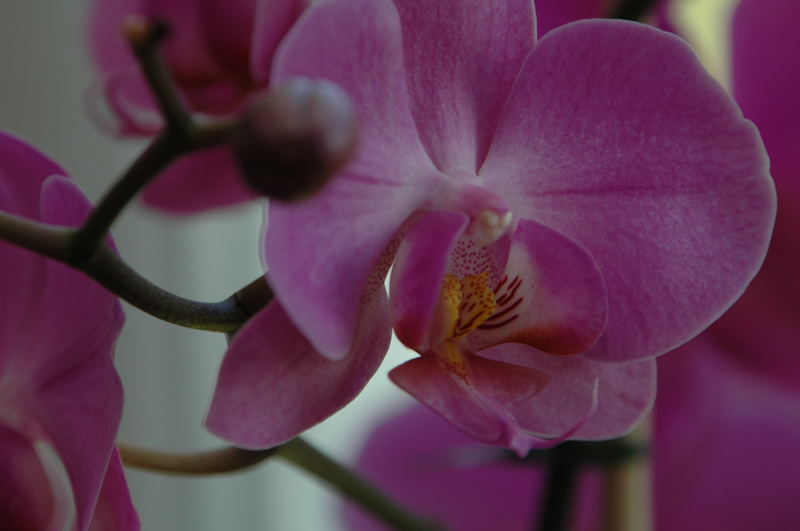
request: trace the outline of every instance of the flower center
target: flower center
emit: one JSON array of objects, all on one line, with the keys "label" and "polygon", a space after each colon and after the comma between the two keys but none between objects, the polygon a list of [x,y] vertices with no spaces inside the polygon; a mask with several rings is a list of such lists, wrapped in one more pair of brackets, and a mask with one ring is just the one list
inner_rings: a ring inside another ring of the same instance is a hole
[{"label": "flower center", "polygon": [[447,274],[444,278],[432,332],[431,345],[439,362],[451,372],[465,380],[469,380],[469,371],[467,363],[458,341],[476,329],[492,330],[500,328],[516,320],[520,316],[516,311],[524,299],[517,294],[523,281],[518,276],[510,280],[507,276],[503,277],[494,289],[489,287],[490,271],[484,271],[478,274],[472,274],[459,277],[453,274]]},{"label": "flower center", "polygon": [[510,279],[505,275],[495,288],[491,289],[488,284],[490,276],[488,270],[477,274],[466,275],[461,278],[452,274],[447,274],[444,279],[438,306],[436,319],[438,324],[435,345],[464,337],[476,329],[492,330],[500,328],[516,320],[520,315],[514,311],[523,303],[523,297],[518,294],[522,281],[519,276]]}]

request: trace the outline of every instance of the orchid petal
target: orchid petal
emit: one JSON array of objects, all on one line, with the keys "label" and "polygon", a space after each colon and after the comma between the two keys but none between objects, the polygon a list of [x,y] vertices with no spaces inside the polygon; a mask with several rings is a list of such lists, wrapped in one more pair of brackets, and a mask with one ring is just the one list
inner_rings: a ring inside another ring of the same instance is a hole
[{"label": "orchid petal", "polygon": [[800,45],[800,36],[796,22],[800,16],[800,3],[777,0],[742,0],[738,5],[734,14],[732,30],[733,92],[746,117],[754,121],[759,129],[769,152],[773,175],[779,185],[784,185],[787,192],[796,197],[800,194],[800,157],[797,146],[800,142],[800,110],[797,105],[797,91],[800,86],[800,55],[793,53],[785,54],[781,61],[774,60],[777,53],[797,50]]},{"label": "orchid petal", "polygon": [[521,64],[535,42],[535,20],[532,1],[528,0],[506,0],[491,2],[480,0],[394,0],[402,22],[404,38],[402,42],[406,68],[408,89],[414,115],[422,140],[435,164],[443,171],[464,170],[474,173],[484,157],[510,89]]},{"label": "orchid petal", "polygon": [[108,134],[119,137],[130,136],[148,136],[156,134],[163,126],[163,120],[156,110],[152,98],[141,96],[146,91],[146,87],[138,87],[142,84],[137,71],[132,70],[116,70],[102,77],[91,86],[84,99],[88,113],[93,122]]},{"label": "orchid petal", "polygon": [[520,454],[524,454],[530,447],[530,436],[520,431],[512,412],[542,390],[547,384],[547,377],[541,372],[465,354],[469,368],[468,380],[455,375],[441,365],[434,355],[426,355],[408,362],[392,370],[389,375],[393,382],[442,416],[464,432],[483,442],[510,447]]},{"label": "orchid petal", "polygon": [[[358,458],[357,470],[405,506],[437,520],[451,530],[478,531],[493,529],[508,531],[528,531],[530,527],[530,514],[540,486],[531,477],[532,470],[508,459],[496,459],[504,450],[482,446],[454,427],[428,408],[417,405],[388,419],[371,434]],[[384,531],[385,527],[359,510],[358,506],[347,504],[346,511],[347,529],[362,531]],[[460,458],[473,452],[477,454],[488,453],[493,459],[487,463],[476,466],[469,460]]]},{"label": "orchid petal", "polygon": [[450,255],[459,237],[467,226],[469,219],[465,214],[445,212],[428,212],[406,232],[398,249],[391,275],[391,296],[390,300],[392,319],[397,336],[407,347],[422,350],[430,330],[439,298],[443,280],[450,259]]},{"label": "orchid petal", "polygon": [[266,84],[269,80],[273,62],[273,58],[280,43],[291,27],[308,5],[308,0],[259,0],[256,5],[252,49],[250,57],[250,65],[251,75],[255,81]]},{"label": "orchid petal", "polygon": [[232,205],[255,198],[256,194],[246,186],[227,146],[220,146],[199,152],[190,154],[176,161],[170,166],[151,184],[144,190],[144,199],[147,204],[167,211],[188,214]]},{"label": "orchid petal", "polygon": [[655,516],[659,527],[667,529],[781,530],[791,526],[800,516],[795,490],[800,472],[800,462],[796,458],[800,440],[800,411],[797,388],[780,386],[731,362],[731,355],[705,335],[659,360],[659,396],[655,408],[653,471],[656,497]]},{"label": "orchid petal", "polygon": [[146,11],[146,4],[149,0],[116,0],[114,1],[95,1],[90,4],[88,35],[89,45],[92,58],[99,71],[106,73],[120,69],[134,69],[136,65],[136,59],[122,32],[123,23],[128,15],[144,15]]},{"label": "orchid petal", "polygon": [[0,517],[3,523],[3,528],[9,531],[22,531],[35,529],[47,531],[62,529],[65,522],[58,526],[59,500],[69,498],[69,493],[55,492],[47,473],[31,441],[13,429],[0,424],[0,475],[3,479],[0,483]]},{"label": "orchid petal", "polygon": [[[194,0],[195,8],[198,14],[203,37],[207,42],[216,60],[227,69],[237,72],[247,72],[250,64],[252,42],[257,39],[255,35],[256,13],[264,0],[227,0],[223,3],[216,0]],[[165,0],[157,0],[159,4],[163,4]],[[182,4],[186,0],[180,0]]]},{"label": "orchid petal", "polygon": [[[36,332],[38,324],[28,317],[39,313],[44,287],[41,280],[44,276],[45,261],[34,253],[4,242],[0,242],[0,262],[4,271],[0,278],[0,291],[3,303],[0,308],[0,374],[12,369],[6,365],[23,363],[15,353],[25,348],[19,342],[40,335]],[[40,187],[49,175],[65,175],[64,170],[21,140],[0,131],[0,210],[33,219],[38,219]]]},{"label": "orchid petal", "polygon": [[[171,31],[161,50],[178,87],[192,108],[210,114],[227,114],[237,109],[246,93],[251,89],[249,76],[250,44],[253,27],[254,0],[241,0],[215,3],[204,0],[94,0],[90,17],[90,46],[97,66],[102,75],[119,78],[114,95],[129,103],[124,109],[154,109],[155,103],[121,30],[127,15],[137,15],[149,20],[162,20],[168,24]],[[121,129],[121,134],[143,134],[135,128]]]},{"label": "orchid petal", "polygon": [[[535,349],[524,344],[507,343],[479,352],[480,356],[501,362],[530,368],[548,376],[551,382],[528,404],[512,411],[522,428],[541,437],[559,437],[572,430],[571,439],[605,439],[624,435],[640,422],[649,411],[655,398],[656,382],[655,360],[623,363],[609,363],[599,362],[579,356],[556,356],[539,352]],[[596,408],[594,414],[586,421],[587,413]],[[573,427],[581,425],[579,429],[573,432]]]},{"label": "orchid petal", "polygon": [[800,56],[790,53],[777,64],[773,58],[784,50],[798,49],[800,42],[796,21],[800,15],[800,3],[768,0],[756,3],[746,0],[739,3],[733,19],[733,90],[746,116],[754,120],[759,127],[770,155],[771,170],[775,179],[780,204],[770,247],[762,269],[739,301],[710,330],[716,339],[750,367],[790,385],[796,385],[800,378],[800,329],[800,277],[794,273],[800,268],[800,248],[797,237],[800,227],[800,112],[796,103],[796,95],[800,89]]},{"label": "orchid petal", "polygon": [[[547,483],[547,467],[545,462],[521,462],[499,449],[478,444],[426,408],[417,405],[388,419],[370,435],[358,457],[356,469],[399,502],[418,513],[431,517],[449,529],[464,531],[502,530],[507,531],[528,531],[538,518]],[[605,479],[602,471],[588,467],[577,478],[573,493],[570,529],[577,531],[597,531],[603,512],[602,487]],[[353,503],[345,507],[346,520],[350,531],[382,531],[386,528],[365,514]]]},{"label": "orchid petal", "polygon": [[349,403],[361,390],[377,369],[387,350],[391,333],[385,292],[379,292],[361,314],[362,319],[352,350],[345,360],[332,361],[320,356],[292,323],[278,302],[273,302],[252,318],[233,339],[220,370],[216,389],[206,421],[207,428],[217,435],[246,448],[268,448],[286,441],[328,417]]},{"label": "orchid petal", "polygon": [[107,468],[101,491],[92,518],[88,531],[138,531],[140,527],[139,517],[134,510],[125,478],[123,467],[118,450],[114,449]]},{"label": "orchid petal", "polygon": [[406,220],[429,196],[436,179],[420,179],[436,174],[419,141],[410,113],[403,83],[400,25],[395,9],[388,0],[343,0],[317,4],[309,9],[286,38],[275,60],[274,81],[279,82],[295,75],[329,79],[341,85],[356,103],[359,112],[361,142],[355,158],[341,175],[335,176],[325,189],[312,199],[296,205],[270,204],[264,251],[272,286],[290,318],[321,354],[333,359],[340,358],[347,353],[353,340],[360,305],[366,291],[382,284],[391,256],[387,248]]},{"label": "orchid petal", "polygon": [[536,9],[536,20],[538,29],[538,33],[540,37],[552,30],[567,23],[581,19],[590,18],[600,18],[605,17],[608,3],[607,0],[555,0],[551,1],[537,1],[535,5]]},{"label": "orchid petal", "polygon": [[519,223],[513,237],[505,272],[505,282],[496,288],[497,308],[494,315],[468,336],[473,351],[506,342],[526,343],[543,351],[556,354],[576,354],[584,352],[593,345],[604,331],[607,311],[607,300],[604,282],[593,259],[584,248],[562,234],[534,221],[523,219]]},{"label": "orchid petal", "polygon": [[[179,84],[185,83],[195,85],[220,76],[220,72],[227,67],[216,55],[212,43],[207,37],[203,11],[196,0],[144,0],[141,15],[150,20],[161,20],[171,24],[170,38],[165,41],[161,51],[170,66],[171,73]],[[247,27],[238,29],[249,38],[250,32]]]},{"label": "orchid petal", "polygon": [[606,332],[586,356],[608,361],[634,360],[658,355],[688,340],[712,322],[735,301],[762,262],[774,215],[774,189],[768,174],[767,160],[756,130],[741,114],[729,96],[702,68],[687,45],[675,36],[633,22],[592,20],[565,25],[543,37],[521,70],[480,177],[508,200],[512,212],[537,221],[573,238],[591,253],[606,282],[609,310]]},{"label": "orchid petal", "polygon": [[[47,309],[36,324],[48,334],[39,334],[29,362],[36,364],[35,400],[38,420],[63,462],[71,481],[77,509],[77,524],[79,529],[87,528],[100,489],[114,442],[122,409],[122,386],[112,362],[112,350],[124,322],[121,307],[116,298],[83,274],[62,264],[48,261],[44,281],[47,288],[44,295],[43,307]],[[42,187],[41,220],[47,223],[73,226],[86,217],[92,206],[72,181],[62,177],[50,177]]]}]

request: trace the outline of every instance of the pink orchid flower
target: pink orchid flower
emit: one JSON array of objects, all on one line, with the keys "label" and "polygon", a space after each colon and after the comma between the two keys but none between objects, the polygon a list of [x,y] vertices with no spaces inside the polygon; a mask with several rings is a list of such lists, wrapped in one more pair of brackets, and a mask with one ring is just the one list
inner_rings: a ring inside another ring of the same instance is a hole
[{"label": "pink orchid flower", "polygon": [[[312,6],[284,42],[275,60],[274,80],[300,76],[330,79],[347,90],[359,109],[362,135],[358,156],[320,195],[300,205],[270,205],[263,254],[277,299],[242,329],[227,353],[207,422],[211,431],[247,447],[276,445],[329,415],[355,396],[381,362],[391,322],[401,341],[422,355],[392,371],[392,380],[473,438],[523,451],[566,438],[605,439],[626,433],[648,410],[655,391],[655,357],[682,344],[713,322],[741,293],[763,259],[774,216],[774,191],[758,132],[678,37],[640,24],[607,20],[583,21],[561,26],[536,43],[533,6],[528,0],[335,0]],[[382,280],[392,262],[391,301],[387,302]]]},{"label": "pink orchid flower", "polygon": [[[126,485],[120,460],[114,444],[122,409],[122,386],[112,362],[113,348],[125,318],[117,300],[83,274],[28,251],[0,242],[0,473],[0,521],[4,530],[134,530],[140,527]],[[81,222],[91,209],[87,199],[60,167],[15,137],[0,132],[0,210],[53,224],[73,226]]]},{"label": "pink orchid flower", "polygon": [[[264,89],[269,82],[273,54],[286,33],[305,8],[309,0],[229,0],[221,3],[204,0],[95,0],[92,6],[90,25],[90,48],[102,78],[100,86],[117,120],[110,128],[120,135],[153,135],[161,128],[161,121],[156,112],[156,106],[121,32],[123,21],[130,15],[162,20],[169,24],[171,34],[164,47],[165,60],[186,103],[192,110],[214,116],[233,116],[254,92]],[[174,213],[190,213],[239,203],[255,196],[241,181],[238,170],[227,147],[218,147],[184,157],[171,166],[144,192],[145,201],[152,206]]]},{"label": "pink orchid flower", "polygon": [[[790,54],[779,65],[770,59],[780,52],[800,48],[800,34],[796,30],[800,5],[779,0],[761,1],[742,0],[735,13],[733,29],[734,91],[746,114],[755,120],[764,135],[782,205],[765,265],[741,300],[703,335],[659,361],[659,393],[654,412],[653,453],[655,527],[657,531],[750,530],[780,531],[792,528],[800,516],[795,494],[800,471],[800,394],[798,390],[798,298],[791,273],[797,269],[799,223],[794,217],[800,161],[796,147],[800,138],[800,116],[792,98],[800,84],[800,58]],[[529,529],[537,514],[545,476],[543,468],[514,466],[507,462],[475,460],[483,454],[470,440],[419,407],[386,422],[371,435],[359,459],[359,467],[370,478],[416,510],[434,515],[457,531],[488,528]],[[572,530],[601,530],[603,483],[597,470],[586,470],[578,487]],[[350,505],[345,512],[351,529],[362,531],[381,528]]]},{"label": "pink orchid flower", "polygon": [[[654,522],[656,531],[748,531],[752,530],[781,531],[792,528],[800,517],[800,507],[796,502],[796,486],[800,473],[797,451],[800,446],[800,414],[797,391],[772,385],[767,379],[736,364],[731,354],[708,339],[707,334],[659,361],[659,395],[656,401],[652,447]],[[478,444],[430,412],[418,406],[393,417],[374,429],[358,458],[357,469],[386,492],[411,509],[439,520],[454,531],[530,530],[537,520],[546,485],[547,467],[546,460],[521,462]],[[569,530],[577,531],[601,531],[604,527],[605,482],[602,467],[587,465],[576,482]],[[354,531],[376,531],[385,528],[350,504],[344,509],[348,528]]]}]

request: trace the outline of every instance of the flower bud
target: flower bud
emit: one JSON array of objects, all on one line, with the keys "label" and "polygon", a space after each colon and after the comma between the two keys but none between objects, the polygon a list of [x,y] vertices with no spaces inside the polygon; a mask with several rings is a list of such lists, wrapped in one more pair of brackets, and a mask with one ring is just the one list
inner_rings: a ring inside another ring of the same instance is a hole
[{"label": "flower bud", "polygon": [[329,178],[344,166],[353,152],[357,141],[357,120],[354,105],[342,89],[329,81],[294,78],[276,87],[250,104],[242,114],[232,133],[231,140],[234,154],[244,178],[251,188],[268,197],[285,201],[297,200],[309,196],[321,188]]}]

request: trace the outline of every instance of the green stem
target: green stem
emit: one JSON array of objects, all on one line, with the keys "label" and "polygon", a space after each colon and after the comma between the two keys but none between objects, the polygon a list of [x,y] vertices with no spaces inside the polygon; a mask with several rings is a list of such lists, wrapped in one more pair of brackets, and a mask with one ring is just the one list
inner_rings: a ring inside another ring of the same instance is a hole
[{"label": "green stem", "polygon": [[114,185],[110,188],[83,225],[77,232],[73,243],[71,261],[78,263],[88,260],[99,246],[114,222],[122,211],[139,192],[162,170],[187,149],[185,146],[175,140],[168,131],[158,136]]},{"label": "green stem", "polygon": [[570,529],[570,519],[572,511],[574,494],[580,468],[580,464],[571,450],[571,446],[563,444],[554,448],[550,454],[551,459],[549,463],[544,493],[540,497],[540,507],[539,518],[535,529],[539,531],[565,531]]},{"label": "green stem", "polygon": [[5,212],[0,211],[0,239],[14,244],[42,255],[65,262],[70,252],[73,233],[71,229],[63,227],[56,227]]},{"label": "green stem", "polygon": [[277,449],[271,449],[252,451],[234,447],[192,454],[173,454],[149,450],[128,445],[119,444],[118,449],[125,464],[133,467],[162,473],[184,475],[203,475],[224,473],[238,471],[255,465],[277,454]]},{"label": "green stem", "polygon": [[279,455],[331,485],[335,489],[360,505],[364,509],[393,529],[412,531],[428,531],[441,530],[442,528],[433,522],[421,519],[405,510],[386,495],[346,468],[330,458],[302,439],[296,438],[276,448]]},{"label": "green stem", "polygon": [[127,39],[134,53],[156,101],[166,124],[166,128],[179,135],[188,131],[191,123],[191,117],[189,112],[185,107],[163,58],[158,52],[159,46],[169,35],[169,27],[165,22],[157,20],[153,21],[134,19],[124,28]]},{"label": "green stem", "polygon": [[159,46],[168,34],[168,28],[161,21],[149,22],[133,18],[125,28],[125,33],[156,101],[166,124],[165,128],[105,195],[82,227],[78,230],[73,245],[71,261],[77,263],[89,260],[104,238],[112,225],[124,209],[148,183],[176,159],[189,152],[218,145],[227,142],[233,121],[229,120],[201,122],[201,118],[194,117],[185,107],[168,70],[158,50]]},{"label": "green stem", "polygon": [[85,273],[111,292],[144,311],[162,320],[185,327],[210,331],[231,333],[237,330],[252,314],[240,304],[235,295],[216,303],[202,302],[184,298],[164,290],[150,282],[133,270],[103,242],[88,260],[75,261],[72,249],[77,232],[70,228],[48,225],[0,211],[0,239],[62,262]]},{"label": "green stem", "polygon": [[104,244],[92,257],[89,261],[75,266],[110,291],[141,310],[159,319],[188,328],[227,333],[236,331],[250,316],[233,298],[213,303],[197,301],[181,297],[165,290],[148,281],[132,269]]},{"label": "green stem", "polygon": [[610,18],[614,18],[637,21],[641,20],[645,16],[653,9],[658,2],[658,0],[621,0],[612,11],[609,16]]},{"label": "green stem", "polygon": [[298,437],[276,447],[263,450],[249,450],[233,447],[191,454],[170,454],[124,445],[117,445],[125,465],[162,473],[188,475],[216,474],[242,470],[275,456],[282,457],[329,484],[389,526],[394,529],[409,531],[441,531],[441,527],[430,521],[419,518],[398,505],[386,495],[359,477],[350,470],[330,458],[302,439]]}]

